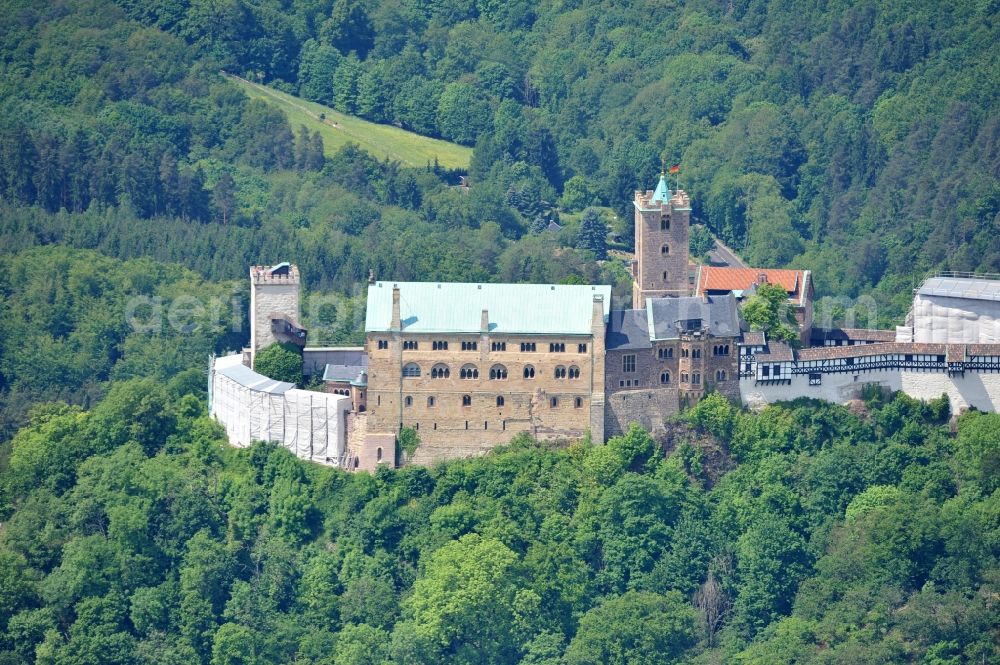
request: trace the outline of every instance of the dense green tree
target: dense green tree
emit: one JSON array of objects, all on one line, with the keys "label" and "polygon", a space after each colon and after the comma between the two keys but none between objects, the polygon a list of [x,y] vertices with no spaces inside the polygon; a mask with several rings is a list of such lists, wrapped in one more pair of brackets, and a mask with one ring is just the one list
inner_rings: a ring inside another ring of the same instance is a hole
[{"label": "dense green tree", "polygon": [[528,591],[519,589],[516,569],[517,555],[500,542],[475,535],[467,535],[444,546],[434,554],[425,574],[414,583],[414,594],[404,602],[404,621],[395,628],[403,635],[412,635],[420,646],[434,661],[446,659],[452,662],[471,663],[494,663],[509,662],[519,653],[526,622],[531,620],[531,613],[536,611],[538,598]]},{"label": "dense green tree", "polygon": [[797,339],[798,335],[788,302],[787,292],[780,285],[767,283],[757,286],[754,294],[746,300],[741,309],[742,316],[753,329],[766,332],[768,337],[790,342]]},{"label": "dense green tree", "polygon": [[671,592],[666,595],[659,595],[646,592],[630,592],[620,596],[610,597],[582,617],[579,629],[566,651],[565,661],[576,665],[604,663],[611,665],[667,663],[682,662],[684,654],[696,641],[696,621],[694,611],[679,593]]},{"label": "dense green tree", "polygon": [[275,343],[258,352],[254,359],[254,370],[270,378],[291,383],[301,383],[302,377],[303,361],[301,351],[293,345],[286,343]]},{"label": "dense green tree", "polygon": [[442,136],[466,145],[474,145],[479,135],[491,126],[492,113],[488,101],[482,93],[472,86],[461,83],[451,83],[444,88],[438,103],[437,127]]}]

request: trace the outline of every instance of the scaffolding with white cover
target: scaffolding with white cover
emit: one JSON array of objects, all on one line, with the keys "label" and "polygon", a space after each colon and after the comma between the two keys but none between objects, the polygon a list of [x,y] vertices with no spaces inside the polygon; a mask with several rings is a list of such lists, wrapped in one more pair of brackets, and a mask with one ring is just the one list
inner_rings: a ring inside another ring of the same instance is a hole
[{"label": "scaffolding with white cover", "polygon": [[244,366],[240,354],[212,359],[210,375],[210,413],[224,426],[231,444],[244,448],[257,440],[277,442],[300,458],[326,464],[340,465],[344,457],[347,435],[347,421],[351,408],[351,399],[346,396],[296,389],[294,384],[272,380]]}]

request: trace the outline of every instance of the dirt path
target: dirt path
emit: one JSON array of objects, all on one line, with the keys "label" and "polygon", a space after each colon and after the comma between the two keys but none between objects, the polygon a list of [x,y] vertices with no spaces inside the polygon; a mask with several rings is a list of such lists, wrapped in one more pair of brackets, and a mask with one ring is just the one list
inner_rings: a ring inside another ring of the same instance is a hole
[{"label": "dirt path", "polygon": [[321,117],[317,114],[301,104],[282,98],[275,94],[268,87],[229,73],[221,72],[226,76],[240,81],[258,90],[264,94],[274,99],[280,103],[292,106],[315,120],[333,128],[342,131],[339,124]]}]

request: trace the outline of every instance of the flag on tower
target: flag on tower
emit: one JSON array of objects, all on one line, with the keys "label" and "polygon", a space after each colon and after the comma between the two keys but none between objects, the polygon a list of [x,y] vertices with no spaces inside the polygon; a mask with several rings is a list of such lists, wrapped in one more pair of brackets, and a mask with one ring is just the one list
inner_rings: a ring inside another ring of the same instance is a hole
[{"label": "flag on tower", "polygon": [[679,164],[676,164],[669,167],[668,172],[670,174],[675,174],[679,173],[680,169],[680,168]]}]

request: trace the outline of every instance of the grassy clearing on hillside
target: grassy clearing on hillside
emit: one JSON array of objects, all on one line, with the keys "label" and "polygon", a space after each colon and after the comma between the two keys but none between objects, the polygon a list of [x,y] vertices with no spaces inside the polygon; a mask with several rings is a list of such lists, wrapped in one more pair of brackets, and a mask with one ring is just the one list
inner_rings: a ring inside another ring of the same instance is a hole
[{"label": "grassy clearing on hillside", "polygon": [[470,164],[472,149],[454,143],[427,137],[393,126],[374,123],[339,112],[331,108],[229,75],[230,79],[242,88],[247,95],[279,107],[285,112],[294,131],[303,124],[311,131],[318,130],[323,137],[326,152],[330,154],[349,142],[353,142],[380,159],[388,157],[413,167],[423,166],[437,158],[439,165],[451,169],[467,169]]}]

